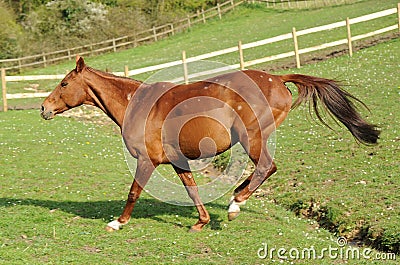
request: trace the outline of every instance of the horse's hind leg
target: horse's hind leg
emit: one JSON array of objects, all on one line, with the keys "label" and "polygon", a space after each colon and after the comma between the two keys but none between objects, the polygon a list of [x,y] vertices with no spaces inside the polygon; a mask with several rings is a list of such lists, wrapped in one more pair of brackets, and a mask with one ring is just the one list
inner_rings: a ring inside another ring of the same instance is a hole
[{"label": "horse's hind leg", "polygon": [[255,170],[239,187],[235,189],[235,195],[231,200],[229,206],[228,214],[228,218],[230,221],[235,219],[240,213],[240,208],[259,186],[270,176],[275,173],[277,168],[265,145],[257,145],[261,146],[261,150],[257,148],[250,149],[248,153],[250,157],[256,166]]},{"label": "horse's hind leg", "polygon": [[176,172],[180,178],[184,185],[187,191],[190,198],[191,198],[197,209],[199,214],[199,219],[197,223],[191,227],[190,232],[196,232],[201,231],[204,226],[210,221],[210,217],[207,211],[200,198],[197,185],[189,168],[187,161],[185,161],[186,166],[180,167],[173,165]]}]

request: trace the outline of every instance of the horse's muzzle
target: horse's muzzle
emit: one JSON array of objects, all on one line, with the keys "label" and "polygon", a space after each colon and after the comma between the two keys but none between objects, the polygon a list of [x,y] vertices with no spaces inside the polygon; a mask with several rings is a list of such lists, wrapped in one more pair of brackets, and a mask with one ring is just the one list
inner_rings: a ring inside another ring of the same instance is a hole
[{"label": "horse's muzzle", "polygon": [[54,118],[55,114],[54,111],[50,111],[45,108],[43,104],[41,107],[40,113],[42,118],[46,120],[50,120]]}]

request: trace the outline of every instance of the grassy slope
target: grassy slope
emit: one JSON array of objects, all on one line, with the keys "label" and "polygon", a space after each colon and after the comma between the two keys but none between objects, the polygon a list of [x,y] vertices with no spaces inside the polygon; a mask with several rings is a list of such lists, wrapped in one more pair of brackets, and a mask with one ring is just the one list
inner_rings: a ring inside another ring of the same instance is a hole
[{"label": "grassy slope", "polygon": [[[355,17],[395,7],[398,0],[390,0],[380,1],[378,6],[374,0],[367,0],[354,4],[327,8],[304,10],[271,10],[259,5],[241,6],[225,16],[222,21],[217,19],[211,20],[206,24],[197,25],[185,33],[176,35],[169,38],[150,45],[146,45],[116,53],[111,53],[97,57],[86,58],[89,65],[96,68],[117,71],[123,71],[125,65],[132,69],[181,59],[181,51],[186,50],[188,57],[234,46],[241,40],[245,43],[271,37],[290,32],[294,26],[299,30],[343,20],[347,17]],[[273,44],[244,51],[246,61],[293,50],[292,39]],[[324,42],[346,37],[345,29],[337,29],[326,34],[326,32],[302,36],[298,38],[300,48],[317,45]],[[51,91],[59,81],[45,80],[40,81],[12,82],[7,83],[8,93],[15,93],[26,92],[25,88],[38,84],[40,90]],[[363,23],[352,26],[352,34],[359,34],[396,23],[396,15],[383,18],[367,23]],[[21,75],[40,74],[61,74],[70,71],[74,66],[74,62],[72,61],[37,69],[24,71]],[[9,108],[18,108],[37,107],[42,99],[19,99],[17,100],[9,100]],[[238,63],[238,54],[232,54],[211,58],[210,60],[228,64]],[[284,64],[293,63],[293,57],[256,66],[263,69],[269,69]],[[145,80],[151,73],[137,75],[133,78]],[[329,53],[333,49],[326,49],[321,54]],[[303,60],[311,55],[303,55]]]},{"label": "grassy slope", "polygon": [[[290,32],[293,26],[300,30],[343,20],[347,17],[355,17],[395,7],[398,0],[384,0],[378,5],[372,0],[367,0],[356,4],[317,9],[303,10],[271,10],[259,5],[241,6],[225,16],[222,21],[215,19],[210,21],[206,24],[197,25],[185,33],[176,35],[169,38],[150,45],[146,45],[123,51],[94,57],[86,58],[87,63],[94,68],[107,69],[114,71],[123,71],[125,64],[131,69],[135,69],[181,59],[181,51],[185,49],[188,57],[234,46],[241,40],[245,43],[259,40]],[[293,50],[292,39],[273,44],[244,51],[245,60],[250,60]],[[329,34],[325,32],[298,37],[300,48],[320,44],[324,42],[346,37],[345,29],[332,30]],[[396,23],[396,15],[352,26],[352,34],[359,34]],[[39,81],[7,83],[8,93],[27,92],[23,89],[33,84],[39,84],[39,89],[49,91],[54,88],[58,81],[45,80]],[[74,61],[37,69],[24,71],[21,75],[40,74],[61,74],[71,70],[74,66]],[[10,108],[27,105],[34,106],[39,104],[39,99],[26,99],[22,100],[9,100]],[[229,64],[238,63],[238,54],[232,54],[211,58],[210,60]],[[294,59],[290,58],[279,62],[273,62],[256,66],[263,69],[272,67],[280,63],[292,63]],[[151,73],[135,76],[134,79],[145,80]]]},{"label": "grassy slope", "polygon": [[[316,204],[314,209],[317,214],[325,211],[330,223],[349,236],[356,227],[371,227],[364,233],[370,233],[371,238],[379,238],[390,248],[398,241],[399,210],[398,181],[398,133],[400,126],[394,117],[399,116],[397,105],[399,84],[396,77],[398,73],[399,40],[357,52],[352,60],[342,57],[293,71],[322,76],[339,78],[355,85],[347,88],[366,102],[372,111],[368,118],[382,127],[382,140],[380,146],[369,148],[357,146],[346,131],[340,128],[337,135],[319,125],[308,123],[303,110],[293,111],[278,132],[278,150],[275,157],[279,167],[278,172],[262,188],[264,198],[250,200],[241,219],[229,224],[225,218],[228,195],[209,205],[213,221],[202,234],[190,235],[185,231],[196,220],[196,212],[191,208],[169,206],[144,195],[135,212],[134,222],[119,233],[105,235],[101,229],[107,221],[120,213],[131,179],[124,163],[119,135],[114,130],[61,117],[49,123],[40,120],[37,113],[32,111],[0,113],[1,130],[0,135],[1,176],[0,205],[1,222],[0,239],[0,255],[7,264],[33,264],[69,262],[73,263],[94,262],[106,264],[133,262],[154,264],[155,262],[217,264],[228,261],[245,264],[266,263],[257,258],[257,251],[263,242],[279,247],[308,247],[313,245],[320,249],[335,244],[326,231],[317,228],[314,220],[300,220],[278,205],[304,212],[312,197]],[[117,55],[111,54],[98,59],[99,65],[109,60]],[[313,264],[332,264],[330,259]],[[90,58],[89,63],[97,65],[96,58]],[[348,263],[361,264],[366,261],[351,261]]]},{"label": "grassy slope", "polygon": [[[186,33],[177,35],[150,45],[146,45],[116,53],[93,57],[88,61],[92,67],[103,69],[111,69],[115,71],[123,71],[124,66],[128,65],[132,69],[181,59],[181,50],[186,50],[188,57],[234,46],[241,40],[245,43],[263,39],[290,32],[294,26],[299,30],[344,20],[348,17],[355,17],[395,7],[398,0],[385,0],[376,5],[376,1],[370,0],[354,4],[334,7],[308,10],[286,10],[282,11],[270,10],[257,5],[254,8],[240,7],[225,16],[222,21],[212,20],[206,24],[197,25]],[[55,66],[50,66],[44,69],[37,69],[28,73],[48,73],[53,74],[57,72],[62,73],[71,69],[72,63],[68,63]],[[382,20],[376,25],[390,25],[396,23],[395,16]],[[264,54],[270,51],[283,52],[279,46],[264,47]],[[360,27],[354,26],[353,32],[358,28],[365,32],[374,27],[364,24]],[[325,40],[328,36],[324,33],[316,38],[312,35],[311,39],[317,39],[315,43],[319,44],[318,38]],[[237,54],[226,60],[227,64],[234,59],[237,64]],[[293,44],[289,41],[291,50]],[[342,37],[347,36],[344,31]]]}]

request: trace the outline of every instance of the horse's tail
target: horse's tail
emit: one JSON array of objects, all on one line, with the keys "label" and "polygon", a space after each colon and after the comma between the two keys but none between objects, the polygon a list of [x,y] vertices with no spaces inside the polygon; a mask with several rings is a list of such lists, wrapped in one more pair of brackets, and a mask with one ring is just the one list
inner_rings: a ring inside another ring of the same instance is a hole
[{"label": "horse's tail", "polygon": [[360,116],[351,100],[351,99],[357,101],[366,107],[365,104],[349,93],[340,88],[337,82],[333,80],[310,76],[295,74],[281,75],[280,77],[284,83],[291,82],[297,86],[298,90],[298,99],[292,104],[292,109],[297,107],[302,103],[308,101],[313,108],[319,120],[329,127],[322,118],[317,104],[319,99],[324,107],[335,117],[348,128],[348,129],[358,141],[364,144],[376,144],[379,137],[380,132],[376,126],[368,123]]}]

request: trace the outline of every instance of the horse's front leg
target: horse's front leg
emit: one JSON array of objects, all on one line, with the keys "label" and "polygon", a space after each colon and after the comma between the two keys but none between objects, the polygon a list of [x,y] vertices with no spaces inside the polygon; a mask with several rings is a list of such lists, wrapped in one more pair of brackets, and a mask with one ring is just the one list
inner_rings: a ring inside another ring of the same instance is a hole
[{"label": "horse's front leg", "polygon": [[129,221],[136,202],[140,195],[144,187],[147,183],[150,177],[156,166],[150,161],[138,159],[137,167],[133,183],[132,184],[125,207],[122,214],[118,219],[111,222],[107,224],[106,230],[110,232],[117,230],[119,230],[121,226],[127,224]]},{"label": "horse's front leg", "polygon": [[201,231],[204,226],[210,222],[210,216],[200,198],[197,185],[189,168],[187,161],[184,161],[185,165],[183,167],[179,167],[175,165],[172,165],[183,183],[187,191],[189,196],[192,200],[198,211],[199,215],[199,219],[197,223],[191,227],[190,232],[196,232]]}]

